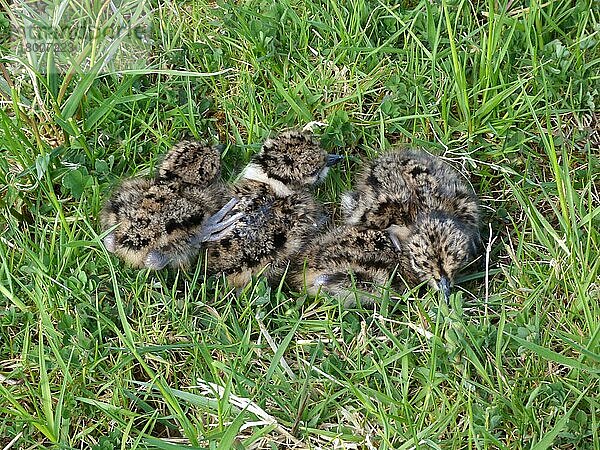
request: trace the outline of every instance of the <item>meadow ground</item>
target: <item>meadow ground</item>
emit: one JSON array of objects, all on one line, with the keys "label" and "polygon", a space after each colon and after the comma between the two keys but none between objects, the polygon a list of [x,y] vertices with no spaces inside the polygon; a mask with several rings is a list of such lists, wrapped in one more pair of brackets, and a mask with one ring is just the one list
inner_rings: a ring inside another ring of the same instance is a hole
[{"label": "meadow ground", "polygon": [[[455,1],[307,1],[87,2],[51,1],[46,13],[68,32],[45,46],[42,15],[27,26],[38,31],[38,41],[20,41],[9,23],[21,20],[22,7],[0,0],[0,103],[0,447],[6,449],[266,448],[455,449],[469,448],[600,449],[600,286],[599,282],[600,8],[598,1]],[[186,135],[224,144],[225,176],[231,180],[271,132],[323,120],[322,144],[347,157],[319,190],[318,196],[337,212],[340,191],[350,188],[359,162],[402,142],[426,147],[468,174],[481,199],[486,250],[479,270],[461,281],[448,306],[434,294],[391,293],[372,307],[345,308],[332,298],[310,298],[258,280],[238,295],[220,279],[204,276],[202,263],[189,272],[132,270],[108,254],[99,242],[98,210],[121,177],[149,175],[169,145]],[[39,12],[43,0],[29,6]]]}]

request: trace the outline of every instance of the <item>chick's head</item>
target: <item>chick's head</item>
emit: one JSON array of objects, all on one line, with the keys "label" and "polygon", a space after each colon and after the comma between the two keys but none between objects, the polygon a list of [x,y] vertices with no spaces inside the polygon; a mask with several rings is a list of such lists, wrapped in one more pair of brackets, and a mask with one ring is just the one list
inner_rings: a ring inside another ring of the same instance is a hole
[{"label": "chick's head", "polygon": [[470,227],[450,216],[434,212],[418,216],[414,224],[408,228],[403,226],[399,237],[391,235],[392,241],[400,249],[407,260],[406,277],[408,281],[417,284],[425,282],[435,289],[443,292],[447,298],[450,294],[450,288],[454,282],[459,272],[475,259],[478,251],[479,235],[478,230]]},{"label": "chick's head", "polygon": [[254,157],[252,164],[255,170],[260,170],[266,178],[280,182],[289,188],[302,188],[311,186],[323,180],[327,174],[329,167],[338,162],[342,157],[335,155],[330,155],[322,148],[317,140],[310,134],[297,131],[286,131],[276,137],[267,140],[258,154]]},{"label": "chick's head", "polygon": [[217,180],[220,175],[221,169],[220,153],[217,147],[213,147],[194,141],[182,141],[174,146],[166,155],[159,169],[156,177],[158,181],[170,183],[182,183],[204,187],[208,186]]}]

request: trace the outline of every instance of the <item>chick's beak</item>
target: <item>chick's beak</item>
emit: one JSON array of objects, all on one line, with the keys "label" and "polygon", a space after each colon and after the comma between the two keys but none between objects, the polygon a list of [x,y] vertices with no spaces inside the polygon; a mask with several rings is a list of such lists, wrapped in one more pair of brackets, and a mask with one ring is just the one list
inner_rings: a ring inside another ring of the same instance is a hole
[{"label": "chick's beak", "polygon": [[447,301],[449,300],[451,291],[451,285],[450,281],[447,277],[443,276],[442,276],[438,284],[439,289],[443,293],[446,300]]},{"label": "chick's beak", "polygon": [[326,162],[326,166],[329,167],[330,167],[336,164],[343,159],[343,155],[329,154],[327,156]]}]

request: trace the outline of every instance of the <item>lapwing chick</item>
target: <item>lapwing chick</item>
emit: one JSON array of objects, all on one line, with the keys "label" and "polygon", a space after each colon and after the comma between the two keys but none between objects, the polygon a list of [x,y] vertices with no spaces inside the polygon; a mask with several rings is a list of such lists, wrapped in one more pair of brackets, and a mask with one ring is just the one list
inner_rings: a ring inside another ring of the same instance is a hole
[{"label": "lapwing chick", "polygon": [[310,188],[324,179],[330,167],[340,160],[340,156],[327,154],[312,134],[296,131],[287,131],[265,142],[260,151],[246,167],[233,187],[233,193],[238,202],[225,217],[226,222],[231,215],[241,215],[224,237],[206,245],[208,271],[226,274],[230,284],[237,287],[245,286],[255,274],[264,274],[270,282],[277,282],[285,272],[290,261],[318,232],[326,220],[321,207],[311,195]]},{"label": "lapwing chick", "polygon": [[348,306],[358,298],[365,303],[369,303],[380,297],[384,289],[391,287],[396,290],[426,284],[443,293],[447,299],[450,295],[450,290],[458,273],[474,260],[477,254],[477,241],[473,229],[452,217],[438,212],[419,214],[413,224],[400,226],[391,224],[385,231],[356,225],[343,225],[324,234],[299,255],[292,278],[293,286],[314,296],[320,291],[342,299]]},{"label": "lapwing chick", "polygon": [[177,144],[167,153],[153,180],[131,179],[122,183],[107,202],[101,214],[102,229],[117,227],[105,237],[104,242],[107,249],[135,267],[144,267],[158,270],[168,265],[175,267],[188,266],[198,253],[199,243],[219,237],[238,216],[230,215],[229,221],[222,220],[236,201],[227,202],[223,210],[218,211],[231,197],[226,186],[220,182],[220,154],[217,148],[192,141],[184,141]]},{"label": "lapwing chick", "polygon": [[323,234],[298,255],[293,268],[291,283],[295,289],[313,295],[323,292],[341,299],[347,305],[352,305],[359,297],[362,303],[371,303],[382,294],[382,290],[395,284],[394,275],[398,267],[408,265],[408,261],[403,259],[404,253],[399,253],[394,243],[399,238],[389,236],[394,232],[393,228],[388,230],[380,230],[354,225],[342,225]]},{"label": "lapwing chick", "polygon": [[367,164],[358,177],[354,190],[342,195],[342,207],[346,223],[381,229],[385,229],[392,224],[401,225],[413,223],[419,213],[430,211],[440,211],[452,215],[465,224],[477,228],[479,224],[479,209],[476,195],[460,174],[442,160],[423,151],[411,149],[402,149],[383,154]]}]

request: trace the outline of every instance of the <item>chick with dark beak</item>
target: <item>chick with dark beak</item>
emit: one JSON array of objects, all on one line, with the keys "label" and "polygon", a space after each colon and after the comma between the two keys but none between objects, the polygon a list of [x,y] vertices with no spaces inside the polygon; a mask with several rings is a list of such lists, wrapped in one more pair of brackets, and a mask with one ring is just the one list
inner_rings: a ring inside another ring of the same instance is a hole
[{"label": "chick with dark beak", "polygon": [[[274,284],[280,282],[293,258],[316,236],[327,219],[320,205],[312,196],[311,189],[325,178],[330,166],[340,161],[343,157],[328,154],[321,146],[317,138],[310,133],[289,130],[265,141],[260,150],[251,160],[233,186],[233,197],[237,200],[236,204],[219,212],[208,219],[208,232],[197,235],[197,241],[205,243],[207,251],[206,263],[209,272],[225,274],[230,284],[237,287],[242,287],[252,280],[253,276],[261,274]],[[225,227],[225,233],[221,236],[221,226]]]}]

